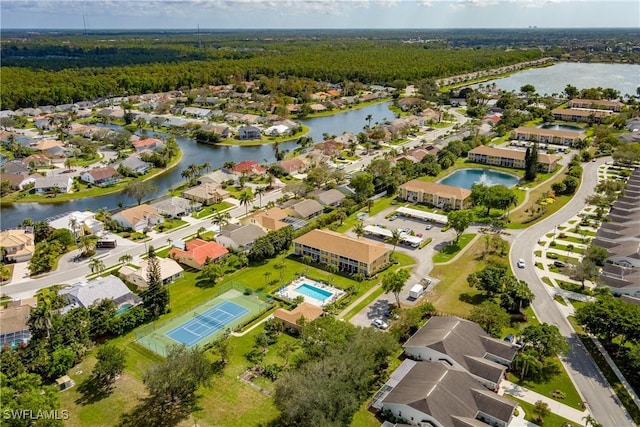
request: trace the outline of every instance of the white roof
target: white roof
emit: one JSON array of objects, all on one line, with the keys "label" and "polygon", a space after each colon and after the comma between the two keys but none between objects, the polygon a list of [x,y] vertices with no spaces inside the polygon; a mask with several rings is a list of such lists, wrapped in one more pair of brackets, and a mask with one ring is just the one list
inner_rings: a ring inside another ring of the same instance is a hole
[{"label": "white roof", "polygon": [[368,225],[364,227],[364,232],[369,233],[381,236],[388,237],[392,237],[392,231],[388,229],[380,227],[373,225]]},{"label": "white roof", "polygon": [[448,219],[446,215],[437,214],[423,211],[405,207],[399,207],[396,212],[404,215],[413,217],[425,220],[429,220],[435,222],[443,224],[448,224]]},{"label": "white roof", "polygon": [[418,284],[415,285],[411,287],[410,292],[422,292],[424,289],[422,285]]}]

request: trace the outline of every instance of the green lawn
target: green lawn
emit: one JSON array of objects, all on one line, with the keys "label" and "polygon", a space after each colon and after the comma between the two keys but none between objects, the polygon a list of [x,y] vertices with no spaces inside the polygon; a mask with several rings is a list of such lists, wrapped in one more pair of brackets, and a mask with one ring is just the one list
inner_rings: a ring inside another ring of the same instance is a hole
[{"label": "green lawn", "polygon": [[204,207],[197,212],[192,215],[196,218],[199,219],[212,215],[217,211],[223,211],[234,206],[228,202],[222,201],[222,202],[208,206]]},{"label": "green lawn", "polygon": [[163,222],[155,226],[154,229],[155,231],[162,232],[170,230],[187,225],[188,223],[182,220],[176,219],[165,219]]},{"label": "green lawn", "polygon": [[[508,379],[513,382],[521,386],[529,389],[547,397],[582,411],[581,404],[582,401],[572,382],[558,358],[554,358],[553,362],[558,367],[559,373],[551,378],[548,382],[541,383],[537,383],[529,381],[523,381],[519,379],[515,370],[508,373]],[[555,398],[551,393],[557,390],[565,394],[565,399]]]},{"label": "green lawn", "polygon": [[482,293],[474,288],[470,288],[466,280],[467,276],[472,273],[482,270],[486,265],[487,257],[484,256],[484,245],[482,241],[478,240],[472,243],[455,263],[455,269],[450,265],[435,265],[429,276],[441,280],[434,289],[433,294],[429,296],[429,301],[441,312],[464,317],[468,316],[474,305],[483,301],[484,297]]},{"label": "green lawn", "polygon": [[[547,416],[543,418],[541,425],[544,425],[544,427],[578,427],[578,424],[573,423],[566,419],[558,415],[552,413]],[[525,419],[531,422],[536,423],[536,415],[534,415],[534,405],[511,396],[507,396],[508,398],[518,402],[518,403],[525,413]]]},{"label": "green lawn", "polygon": [[447,262],[454,258],[459,252],[463,250],[466,246],[477,234],[470,233],[472,234],[465,234],[461,235],[458,243],[450,244],[446,246],[440,251],[436,252],[433,257],[433,263],[442,263]]},{"label": "green lawn", "polygon": [[570,252],[568,249],[568,245],[559,244],[557,239],[555,245],[550,246],[556,250],[563,251],[565,251],[569,255],[573,253],[578,254],[583,254],[584,250],[582,248],[574,247]]}]

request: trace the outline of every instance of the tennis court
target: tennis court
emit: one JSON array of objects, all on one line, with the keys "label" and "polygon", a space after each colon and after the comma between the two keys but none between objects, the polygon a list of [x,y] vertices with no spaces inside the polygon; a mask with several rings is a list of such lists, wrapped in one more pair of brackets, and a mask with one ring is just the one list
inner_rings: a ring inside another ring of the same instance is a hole
[{"label": "tennis court", "polygon": [[171,318],[140,327],[136,332],[137,343],[162,356],[166,356],[169,348],[175,345],[183,345],[190,347],[197,345],[205,346],[233,331],[237,330],[269,309],[272,303],[261,300],[257,294],[248,294],[245,289],[230,286],[222,289],[219,295],[186,312]]},{"label": "tennis court", "polygon": [[167,336],[184,345],[190,347],[229,324],[249,311],[247,308],[238,305],[229,301],[225,301],[201,314],[197,315],[191,320],[177,327],[166,334]]}]

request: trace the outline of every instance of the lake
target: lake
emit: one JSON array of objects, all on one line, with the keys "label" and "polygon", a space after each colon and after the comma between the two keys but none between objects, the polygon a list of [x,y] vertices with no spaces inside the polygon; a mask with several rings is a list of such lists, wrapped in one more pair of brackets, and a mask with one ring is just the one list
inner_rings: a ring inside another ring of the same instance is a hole
[{"label": "lake", "polygon": [[[178,165],[170,171],[151,180],[159,189],[153,198],[163,194],[184,180],[180,173],[191,164],[210,163],[213,169],[220,168],[226,161],[240,162],[244,160],[255,160],[261,163],[270,163],[276,160],[272,143],[255,146],[223,146],[199,144],[191,138],[174,135],[182,151],[182,158]],[[88,210],[95,211],[101,208],[116,209],[121,202],[124,206],[135,204],[135,200],[127,197],[120,193],[114,193],[105,196],[81,199],[58,203],[18,203],[1,209],[1,229],[16,227],[26,216],[38,221],[74,210],[83,211]],[[396,117],[388,108],[391,102],[385,102],[347,111],[336,115],[307,119],[300,121],[311,128],[309,134],[316,143],[321,142],[323,133],[339,135],[345,132],[359,133],[366,124],[366,116],[372,114],[372,125],[376,122],[383,122],[387,119],[391,120]],[[293,151],[297,146],[295,141],[279,143],[279,149]],[[167,138],[173,135],[156,132],[149,132],[149,137]],[[109,125],[113,130],[122,128],[114,125]]]},{"label": "lake", "polygon": [[636,95],[636,90],[640,83],[640,65],[628,64],[571,63],[563,62],[547,67],[530,69],[513,74],[506,77],[492,80],[482,83],[485,86],[495,83],[498,88],[510,91],[519,92],[521,87],[527,84],[533,85],[539,95],[545,94],[562,93],[565,87],[570,84],[580,89],[600,87],[605,88],[613,88],[620,91],[621,95]]},{"label": "lake", "polygon": [[514,186],[519,182],[519,178],[513,175],[503,172],[491,169],[481,168],[470,168],[458,170],[438,182],[442,184],[469,189],[471,189],[473,185],[477,183],[489,186],[498,185],[504,185],[509,188]]}]

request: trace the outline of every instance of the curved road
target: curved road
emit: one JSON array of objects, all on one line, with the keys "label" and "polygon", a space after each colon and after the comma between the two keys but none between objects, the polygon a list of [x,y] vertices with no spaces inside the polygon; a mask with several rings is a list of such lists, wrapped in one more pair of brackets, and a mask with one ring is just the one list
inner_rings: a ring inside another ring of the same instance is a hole
[{"label": "curved road", "polygon": [[[576,387],[583,396],[594,417],[605,427],[616,427],[633,426],[634,424],[624,408],[619,405],[609,385],[596,366],[587,350],[583,347],[573,328],[557,307],[555,302],[548,291],[548,286],[543,283],[537,275],[532,252],[533,244],[557,225],[564,223],[577,214],[585,205],[585,198],[592,193],[597,183],[597,171],[599,166],[610,160],[609,157],[584,165],[584,170],[582,183],[576,194],[569,203],[552,216],[522,231],[515,239],[511,247],[510,258],[512,268],[517,278],[526,281],[536,297],[532,305],[535,312],[541,322],[557,325],[560,331],[570,345],[570,350],[563,362]],[[516,268],[516,261],[521,258],[525,260],[527,266],[524,270]]]}]

